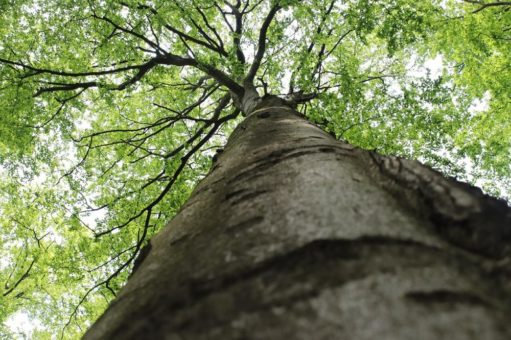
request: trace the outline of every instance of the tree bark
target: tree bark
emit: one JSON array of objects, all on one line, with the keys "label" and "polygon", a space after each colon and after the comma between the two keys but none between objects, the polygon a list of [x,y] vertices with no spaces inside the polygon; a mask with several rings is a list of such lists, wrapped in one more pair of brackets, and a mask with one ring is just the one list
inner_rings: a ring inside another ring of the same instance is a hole
[{"label": "tree bark", "polygon": [[197,187],[178,215],[152,240],[146,256],[140,259],[129,281],[102,317],[87,332],[85,339],[439,339],[510,339],[509,321],[511,298],[509,255],[511,214],[505,202],[483,195],[480,190],[444,177],[417,162],[385,157],[338,141],[301,117],[282,101],[271,96],[261,101],[255,109],[237,128],[208,175]]}]

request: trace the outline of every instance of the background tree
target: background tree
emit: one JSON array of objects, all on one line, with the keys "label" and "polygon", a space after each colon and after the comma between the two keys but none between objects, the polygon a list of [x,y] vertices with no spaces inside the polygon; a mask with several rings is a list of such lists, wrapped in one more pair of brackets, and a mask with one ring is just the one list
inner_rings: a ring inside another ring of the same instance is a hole
[{"label": "background tree", "polygon": [[[42,337],[59,331],[70,337],[84,332],[90,321],[98,317],[125,281],[133,262],[147,241],[176,213],[196,182],[204,176],[211,164],[211,158],[244,114],[249,113],[258,102],[257,93],[278,95],[293,103],[304,116],[339,138],[367,149],[421,159],[452,175],[477,180],[492,192],[506,195],[509,191],[509,43],[510,16],[508,3],[459,2],[391,0],[378,2],[362,1],[217,1],[144,2],[134,1],[81,2],[65,1],[14,1],[1,3],[0,98],[2,113],[0,120],[1,193],[2,257],[0,278],[4,285],[0,318],[4,319],[20,310],[45,325],[35,332]],[[439,55],[444,64],[440,72],[424,72],[424,62]],[[467,174],[459,161],[474,165]]]}]

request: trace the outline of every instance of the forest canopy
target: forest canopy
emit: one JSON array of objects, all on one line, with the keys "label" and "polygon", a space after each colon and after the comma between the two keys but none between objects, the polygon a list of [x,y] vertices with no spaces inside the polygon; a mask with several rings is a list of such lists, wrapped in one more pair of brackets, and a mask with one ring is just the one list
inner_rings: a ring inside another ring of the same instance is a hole
[{"label": "forest canopy", "polygon": [[[241,100],[249,86],[261,94],[277,95],[294,103],[301,114],[337,138],[366,149],[421,160],[448,175],[480,185],[488,194],[511,198],[511,2],[495,0],[304,0],[220,0],[144,1],[0,0],[0,284],[0,335],[7,338],[29,336],[33,338],[78,337],[98,318],[128,277],[136,257],[149,239],[175,215],[198,181],[206,175],[215,156],[246,112]],[[17,320],[29,318],[32,326],[18,331]]]}]

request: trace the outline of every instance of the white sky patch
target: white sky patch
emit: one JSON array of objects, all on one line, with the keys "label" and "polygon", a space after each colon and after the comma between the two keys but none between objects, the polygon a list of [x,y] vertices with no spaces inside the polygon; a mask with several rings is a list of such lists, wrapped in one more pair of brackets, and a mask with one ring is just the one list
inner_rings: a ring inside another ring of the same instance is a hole
[{"label": "white sky patch", "polygon": [[87,227],[93,230],[96,230],[99,223],[105,219],[108,213],[107,209],[103,209],[101,210],[93,211],[86,214],[82,214],[80,215],[80,219],[83,223],[87,225]]},{"label": "white sky patch", "polygon": [[63,245],[66,241],[64,237],[63,237],[52,228],[50,228],[47,230],[51,233],[48,236],[48,238],[52,241],[54,241],[58,246]]},{"label": "white sky patch", "polygon": [[91,122],[87,117],[85,114],[81,119],[78,119],[74,121],[75,126],[76,130],[81,131],[85,131],[91,128],[92,126]]},{"label": "white sky patch", "polygon": [[14,339],[31,339],[32,335],[35,330],[42,329],[42,324],[37,318],[33,318],[29,316],[26,312],[20,311],[10,316],[5,323],[9,328],[12,332],[19,336]]},{"label": "white sky patch", "polygon": [[474,100],[468,110],[472,115],[489,110],[489,104],[491,97],[490,91],[486,91],[482,98]]},{"label": "white sky patch", "polygon": [[397,80],[390,78],[388,82],[389,83],[389,87],[388,90],[390,95],[395,96],[400,96],[404,94],[403,89],[402,91],[401,85]]},{"label": "white sky patch", "polygon": [[408,75],[413,77],[420,78],[428,77],[429,72],[429,79],[436,79],[440,77],[442,73],[444,66],[444,60],[442,55],[438,54],[435,58],[431,59],[427,59],[424,63],[418,63],[416,57],[412,57],[410,61],[406,66]]},{"label": "white sky patch", "polygon": [[442,74],[442,69],[443,71],[444,65],[443,56],[439,54],[433,59],[429,59],[424,63],[424,67],[428,70],[431,78],[435,79],[439,78]]},{"label": "white sky patch", "polygon": [[4,270],[4,269],[8,268],[11,263],[11,261],[10,257],[0,257],[0,270]]}]

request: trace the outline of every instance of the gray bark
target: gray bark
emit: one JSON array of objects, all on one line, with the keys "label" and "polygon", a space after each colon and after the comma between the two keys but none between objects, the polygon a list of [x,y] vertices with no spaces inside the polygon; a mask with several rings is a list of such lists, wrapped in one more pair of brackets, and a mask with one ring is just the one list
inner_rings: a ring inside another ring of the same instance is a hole
[{"label": "gray bark", "polygon": [[509,321],[511,298],[509,255],[511,212],[504,202],[485,196],[476,188],[448,179],[416,162],[384,157],[336,140],[298,115],[275,98],[266,98],[237,128],[208,175],[197,187],[178,215],[151,242],[151,247],[115,301],[86,335],[86,339],[429,339],[510,339]]}]

